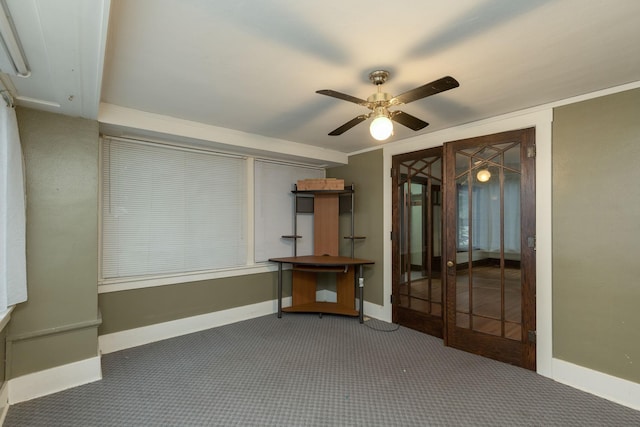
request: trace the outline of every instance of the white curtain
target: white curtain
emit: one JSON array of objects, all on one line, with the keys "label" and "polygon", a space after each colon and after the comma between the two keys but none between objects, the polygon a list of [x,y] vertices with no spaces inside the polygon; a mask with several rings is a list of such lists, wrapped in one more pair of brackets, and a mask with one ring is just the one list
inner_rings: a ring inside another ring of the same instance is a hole
[{"label": "white curtain", "polygon": [[26,226],[25,203],[25,189],[22,154],[15,111],[7,103],[0,99],[0,264],[0,313],[15,304],[26,301],[27,297],[26,276]]},{"label": "white curtain", "polygon": [[[474,232],[473,241],[474,248],[492,252],[500,251],[501,246],[500,223],[500,185],[498,180],[493,180],[485,184],[475,185],[473,189],[473,228]],[[519,175],[505,175],[504,192],[504,251],[520,253],[520,186]]]}]

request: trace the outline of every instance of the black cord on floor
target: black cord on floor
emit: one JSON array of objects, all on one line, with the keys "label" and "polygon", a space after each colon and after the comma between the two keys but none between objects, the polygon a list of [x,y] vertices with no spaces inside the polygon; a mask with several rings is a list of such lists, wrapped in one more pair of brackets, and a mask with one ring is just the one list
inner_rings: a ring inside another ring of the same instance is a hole
[{"label": "black cord on floor", "polygon": [[382,332],[393,332],[397,331],[400,327],[399,323],[395,325],[397,326],[393,329],[382,329],[376,328],[367,324],[366,321],[363,324],[367,327],[375,331]]}]

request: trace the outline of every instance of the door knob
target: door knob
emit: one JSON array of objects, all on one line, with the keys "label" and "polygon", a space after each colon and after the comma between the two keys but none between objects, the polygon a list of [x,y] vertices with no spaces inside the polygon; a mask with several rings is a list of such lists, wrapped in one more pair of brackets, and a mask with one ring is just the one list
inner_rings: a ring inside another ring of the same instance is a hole
[{"label": "door knob", "polygon": [[454,266],[454,262],[450,260],[449,261],[448,260],[446,264],[447,266],[448,267],[452,267]]}]

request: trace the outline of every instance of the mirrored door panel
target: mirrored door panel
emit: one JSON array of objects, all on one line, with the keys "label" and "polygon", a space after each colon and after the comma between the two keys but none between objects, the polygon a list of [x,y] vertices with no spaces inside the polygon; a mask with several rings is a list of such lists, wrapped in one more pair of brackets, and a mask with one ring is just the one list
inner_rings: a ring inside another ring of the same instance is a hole
[{"label": "mirrored door panel", "polygon": [[395,193],[393,208],[394,225],[393,254],[393,317],[395,322],[439,337],[443,337],[443,312],[442,255],[442,177],[443,169],[441,148],[437,148],[393,157],[393,188]]}]

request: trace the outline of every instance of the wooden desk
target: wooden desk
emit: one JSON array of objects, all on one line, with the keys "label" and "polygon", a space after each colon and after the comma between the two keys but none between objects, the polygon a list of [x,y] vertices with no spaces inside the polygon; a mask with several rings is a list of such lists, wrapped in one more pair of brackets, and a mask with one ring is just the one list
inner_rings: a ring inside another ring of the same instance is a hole
[{"label": "wooden desk", "polygon": [[[292,286],[292,306],[283,310],[287,312],[309,312],[338,314],[352,316],[359,316],[360,323],[363,323],[363,294],[364,280],[362,276],[362,266],[375,263],[369,260],[338,256],[301,256],[269,259],[269,261],[278,263],[278,318],[282,318],[282,264],[292,264],[293,269]],[[316,273],[332,272],[337,274],[336,286],[337,298],[337,303],[316,301]],[[360,304],[360,310],[355,310],[355,267],[359,267],[358,276],[358,284]]]}]

